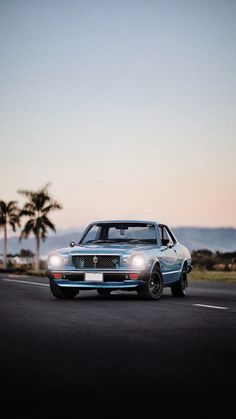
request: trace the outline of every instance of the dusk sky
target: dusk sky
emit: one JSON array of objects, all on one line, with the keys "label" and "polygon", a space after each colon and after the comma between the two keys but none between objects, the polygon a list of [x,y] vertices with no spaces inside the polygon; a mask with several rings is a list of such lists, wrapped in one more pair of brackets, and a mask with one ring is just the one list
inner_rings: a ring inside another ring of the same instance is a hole
[{"label": "dusk sky", "polygon": [[0,199],[7,200],[17,199],[20,205],[24,199],[17,193],[18,189],[38,189],[50,182],[49,192],[63,205],[63,210],[50,214],[58,229],[79,227],[97,219],[142,219],[159,220],[173,227],[182,226],[236,227],[236,0],[173,1],[137,0],[114,1],[86,0],[46,1],[0,0],[0,48],[1,52],[0,89],[0,140],[1,144]]}]

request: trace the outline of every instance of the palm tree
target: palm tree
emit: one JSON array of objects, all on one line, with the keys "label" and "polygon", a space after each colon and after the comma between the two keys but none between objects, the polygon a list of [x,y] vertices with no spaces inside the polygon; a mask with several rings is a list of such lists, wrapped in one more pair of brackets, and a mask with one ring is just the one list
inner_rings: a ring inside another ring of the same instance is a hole
[{"label": "palm tree", "polygon": [[3,263],[4,267],[6,267],[7,259],[7,227],[9,224],[14,232],[16,231],[16,225],[20,226],[20,211],[17,205],[17,201],[12,201],[8,202],[8,203],[2,200],[0,200],[0,227],[3,227],[4,231],[4,252]]},{"label": "palm tree", "polygon": [[29,218],[25,224],[20,236],[20,239],[26,239],[32,232],[35,236],[36,241],[36,245],[35,272],[39,271],[39,266],[40,244],[41,240],[45,240],[47,236],[47,230],[50,229],[56,232],[56,229],[53,223],[49,219],[47,214],[53,210],[60,209],[63,207],[59,203],[50,196],[48,192],[49,183],[46,186],[37,192],[25,190],[19,190],[18,192],[28,198],[28,201],[24,205],[21,211],[21,216],[28,216]]}]

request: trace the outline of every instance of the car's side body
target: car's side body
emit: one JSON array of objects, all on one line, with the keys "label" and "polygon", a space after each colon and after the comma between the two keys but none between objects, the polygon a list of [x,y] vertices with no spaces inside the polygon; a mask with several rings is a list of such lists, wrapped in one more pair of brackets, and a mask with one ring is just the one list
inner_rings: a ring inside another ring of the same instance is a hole
[{"label": "car's side body", "polygon": [[[160,295],[163,288],[168,286],[173,287],[182,280],[185,289],[187,285],[187,274],[191,269],[191,255],[187,248],[178,242],[172,231],[165,224],[150,221],[124,220],[95,221],[86,228],[78,244],[68,248],[61,249],[50,254],[48,260],[48,275],[53,295],[59,298],[73,298],[81,289],[97,289],[102,294],[108,293],[112,290],[137,290],[140,295],[154,275],[161,284]],[[160,298],[158,292],[157,295],[149,298]],[[93,240],[86,240],[92,236]]]}]

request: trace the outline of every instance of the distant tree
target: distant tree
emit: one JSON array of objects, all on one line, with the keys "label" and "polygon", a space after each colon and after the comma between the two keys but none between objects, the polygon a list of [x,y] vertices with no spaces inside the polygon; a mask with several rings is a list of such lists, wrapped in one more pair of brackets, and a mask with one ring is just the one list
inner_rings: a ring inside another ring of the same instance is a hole
[{"label": "distant tree", "polygon": [[55,225],[49,220],[48,215],[52,210],[62,209],[62,205],[52,198],[48,192],[48,188],[49,184],[48,184],[38,191],[19,190],[18,192],[26,197],[28,200],[24,205],[21,211],[20,216],[27,216],[28,218],[21,232],[20,239],[26,239],[32,232],[34,235],[36,240],[35,263],[35,271],[39,271],[40,245],[41,240],[46,240],[48,228],[56,232]]},{"label": "distant tree", "polygon": [[22,257],[34,257],[35,255],[31,250],[27,249],[21,249],[20,254],[19,256]]},{"label": "distant tree", "polygon": [[7,264],[7,229],[8,225],[9,225],[15,233],[16,230],[16,225],[20,226],[20,210],[17,205],[17,201],[12,201],[8,202],[8,203],[2,200],[0,200],[0,225],[4,230],[4,243],[3,264],[5,268]]},{"label": "distant tree", "polygon": [[191,252],[193,266],[199,269],[214,270],[219,270],[219,269],[227,271],[231,270],[235,270],[236,251],[232,252],[221,252],[219,251],[213,252],[207,249],[198,249],[200,250],[195,250]]}]

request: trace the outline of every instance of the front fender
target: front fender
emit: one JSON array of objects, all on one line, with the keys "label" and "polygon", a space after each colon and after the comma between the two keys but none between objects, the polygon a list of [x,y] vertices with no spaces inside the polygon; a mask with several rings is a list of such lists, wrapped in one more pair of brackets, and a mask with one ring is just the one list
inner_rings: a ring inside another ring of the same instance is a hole
[{"label": "front fender", "polygon": [[161,274],[161,267],[160,262],[158,258],[156,258],[153,262],[150,269],[150,273],[151,275],[154,270],[154,269],[158,268],[157,269]]}]

